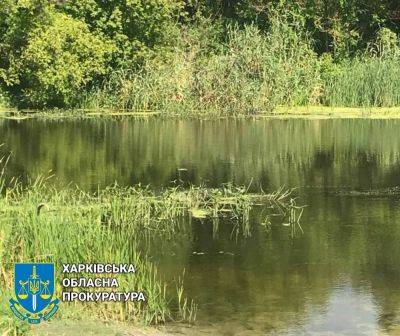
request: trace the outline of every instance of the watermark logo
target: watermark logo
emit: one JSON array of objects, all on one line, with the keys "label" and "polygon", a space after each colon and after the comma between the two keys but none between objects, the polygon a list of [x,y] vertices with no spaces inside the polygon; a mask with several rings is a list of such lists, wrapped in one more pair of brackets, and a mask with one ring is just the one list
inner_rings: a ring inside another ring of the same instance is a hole
[{"label": "watermark logo", "polygon": [[24,264],[15,264],[14,271],[14,285],[15,299],[10,299],[10,307],[12,311],[18,318],[31,324],[39,324],[42,320],[46,321],[52,317],[57,312],[59,301],[58,299],[53,298],[55,289],[55,273],[54,264],[47,263],[35,264]]}]

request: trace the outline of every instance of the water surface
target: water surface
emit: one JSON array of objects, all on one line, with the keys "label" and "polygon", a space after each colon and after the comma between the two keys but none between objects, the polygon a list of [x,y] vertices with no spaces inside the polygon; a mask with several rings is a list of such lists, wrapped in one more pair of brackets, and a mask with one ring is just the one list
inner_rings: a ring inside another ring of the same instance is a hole
[{"label": "water surface", "polygon": [[[0,153],[12,152],[8,173],[25,181],[40,174],[55,174],[54,183],[60,186],[70,182],[92,191],[115,182],[122,185],[149,184],[154,188],[173,185],[201,184],[216,187],[227,182],[249,185],[252,189],[274,190],[280,186],[298,187],[299,202],[307,205],[302,222],[304,233],[292,238],[287,228],[277,224],[268,232],[253,217],[251,234],[248,238],[235,236],[229,223],[221,224],[217,235],[208,222],[193,221],[188,231],[172,240],[162,242],[162,253],[153,252],[153,258],[167,277],[186,270],[185,287],[187,294],[199,304],[197,325],[190,329],[177,325],[166,328],[191,335],[367,335],[400,333],[400,205],[398,197],[385,195],[384,189],[400,185],[400,120],[303,120],[268,120],[180,121],[174,120],[90,119],[62,121],[0,121]],[[382,191],[371,196],[364,192],[370,190]]]}]

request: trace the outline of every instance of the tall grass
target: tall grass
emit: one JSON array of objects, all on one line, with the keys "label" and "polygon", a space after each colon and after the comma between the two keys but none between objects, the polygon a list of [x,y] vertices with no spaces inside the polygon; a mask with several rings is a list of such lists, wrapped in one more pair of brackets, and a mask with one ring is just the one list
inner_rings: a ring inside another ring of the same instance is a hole
[{"label": "tall grass", "polygon": [[[292,11],[284,9],[271,9],[267,29],[261,31],[256,25],[248,24],[243,26],[222,24],[205,18],[193,25],[182,27],[177,35],[175,48],[159,53],[155,52],[140,65],[134,68],[126,67],[110,71],[103,80],[97,79],[91,88],[87,88],[79,95],[78,104],[67,108],[134,110],[139,111],[158,111],[161,115],[196,116],[210,115],[223,116],[249,115],[272,112],[279,105],[288,106],[321,105],[351,107],[389,107],[400,105],[400,89],[399,71],[400,50],[397,35],[384,27],[378,31],[375,42],[366,50],[351,58],[340,59],[334,53],[318,56],[314,51],[314,42],[307,33],[306,23]],[[9,105],[8,98],[0,89],[0,107]]]},{"label": "tall grass", "polygon": [[96,88],[82,99],[82,106],[86,108],[95,108],[99,107],[140,110],[159,110],[167,114],[188,115],[210,113],[217,115],[253,114],[272,110],[277,104],[292,105],[315,103],[320,90],[317,55],[312,51],[310,40],[303,33],[301,28],[284,16],[275,15],[271,20],[271,28],[265,35],[254,26],[250,25],[242,29],[232,25],[227,31],[226,42],[206,53],[202,50],[202,41],[195,41],[196,34],[185,34],[183,47],[178,47],[167,62],[149,61],[139,72],[123,71],[116,72],[100,88]]},{"label": "tall grass", "polygon": [[88,108],[108,108],[142,110],[157,110],[166,115],[197,115],[212,114],[216,116],[247,115],[270,112],[279,105],[290,106],[319,105],[357,107],[392,107],[400,104],[400,69],[398,65],[400,58],[400,50],[397,36],[388,29],[382,29],[378,33],[375,43],[364,52],[353,58],[331,60],[332,56],[328,53],[318,57],[313,50],[313,42],[305,33],[304,25],[285,11],[271,14],[269,29],[265,33],[252,25],[228,27],[224,39],[215,44],[215,36],[209,38],[212,43],[207,43],[207,34],[185,33],[177,43],[176,49],[166,61],[150,60],[138,71],[117,71],[101,86],[94,89],[82,99],[82,106]]},{"label": "tall grass", "polygon": [[323,89],[319,100],[322,104],[330,106],[355,107],[391,107],[400,105],[400,69],[399,65],[400,57],[400,47],[398,37],[395,33],[386,28],[381,28],[377,33],[375,40],[369,45],[367,49],[355,57],[334,62],[330,56],[325,54],[320,59],[321,76],[323,83]]},{"label": "tall grass", "polygon": [[[380,57],[365,55],[332,65],[333,70],[326,73],[322,70],[324,63],[323,58],[318,59],[304,41],[294,33],[289,39],[279,38],[279,32],[285,28],[277,28],[265,37],[254,27],[248,26],[243,30],[233,29],[228,33],[229,41],[224,51],[202,58],[188,58],[184,53],[177,53],[175,59],[167,64],[155,65],[150,62],[138,73],[117,73],[100,89],[95,90],[85,98],[84,106],[92,108],[104,107],[122,109],[145,110],[157,110],[168,115],[196,115],[213,114],[218,116],[268,113],[278,105],[293,106],[316,105],[355,107],[391,107],[400,105],[400,76],[399,57]],[[288,32],[281,36],[291,36]]]},{"label": "tall grass", "polygon": [[323,104],[330,106],[363,107],[391,107],[400,105],[400,70],[398,57],[372,57],[367,55],[351,60],[345,61],[337,67],[337,71],[326,77],[324,94],[322,98]]},{"label": "tall grass", "polygon": [[[4,284],[0,297],[3,303],[12,296],[13,280],[13,264],[20,262],[55,262],[57,271],[56,279],[61,280],[61,263],[133,263],[137,269],[136,275],[119,275],[119,291],[143,291],[147,298],[147,303],[91,304],[84,305],[85,314],[102,319],[111,320],[131,321],[137,323],[159,323],[171,320],[194,320],[196,313],[196,306],[184,294],[183,284],[179,278],[173,283],[167,284],[163,276],[158,273],[157,266],[147,255],[144,245],[147,240],[157,236],[173,238],[175,233],[190,222],[190,218],[213,218],[226,217],[240,221],[248,222],[250,209],[256,204],[266,204],[281,212],[283,208],[290,212],[290,194],[282,190],[272,194],[249,194],[246,188],[236,188],[232,186],[216,189],[208,189],[200,187],[192,187],[188,189],[172,188],[156,192],[144,187],[139,186],[128,188],[110,187],[95,193],[87,193],[77,189],[66,188],[61,190],[48,186],[45,179],[39,177],[27,187],[15,184],[11,187],[5,186],[0,198],[0,276]],[[1,308],[0,327],[5,331],[20,333],[20,325],[12,317],[5,303]],[[64,304],[58,318],[79,318],[83,313],[83,304]],[[56,290],[58,297],[62,289],[58,280]]]},{"label": "tall grass", "polygon": [[[1,154],[0,152],[0,194],[2,193],[6,185],[6,183],[10,186],[13,181],[13,180],[6,182],[6,176],[5,178],[6,168],[10,159],[10,154]],[[5,144],[0,144],[0,150],[4,145]]]}]

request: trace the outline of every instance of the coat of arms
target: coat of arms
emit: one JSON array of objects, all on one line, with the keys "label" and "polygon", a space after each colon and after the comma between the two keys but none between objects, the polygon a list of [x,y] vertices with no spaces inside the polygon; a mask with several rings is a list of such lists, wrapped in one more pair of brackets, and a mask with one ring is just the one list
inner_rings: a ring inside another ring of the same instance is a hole
[{"label": "coat of arms", "polygon": [[57,312],[59,300],[57,299],[53,299],[55,289],[54,278],[54,264],[15,264],[14,273],[14,288],[16,300],[10,298],[10,307],[13,312],[18,318],[31,324],[38,324],[43,320],[47,320]]}]

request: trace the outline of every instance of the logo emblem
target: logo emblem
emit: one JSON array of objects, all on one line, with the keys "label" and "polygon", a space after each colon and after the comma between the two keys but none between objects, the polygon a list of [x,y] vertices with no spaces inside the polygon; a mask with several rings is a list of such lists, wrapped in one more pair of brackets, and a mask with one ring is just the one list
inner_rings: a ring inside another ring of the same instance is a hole
[{"label": "logo emblem", "polygon": [[59,299],[53,299],[55,289],[54,276],[54,264],[15,264],[14,271],[14,289],[16,300],[10,298],[10,307],[12,311],[18,318],[31,324],[37,324],[44,320],[46,321],[54,315],[58,309]]}]

